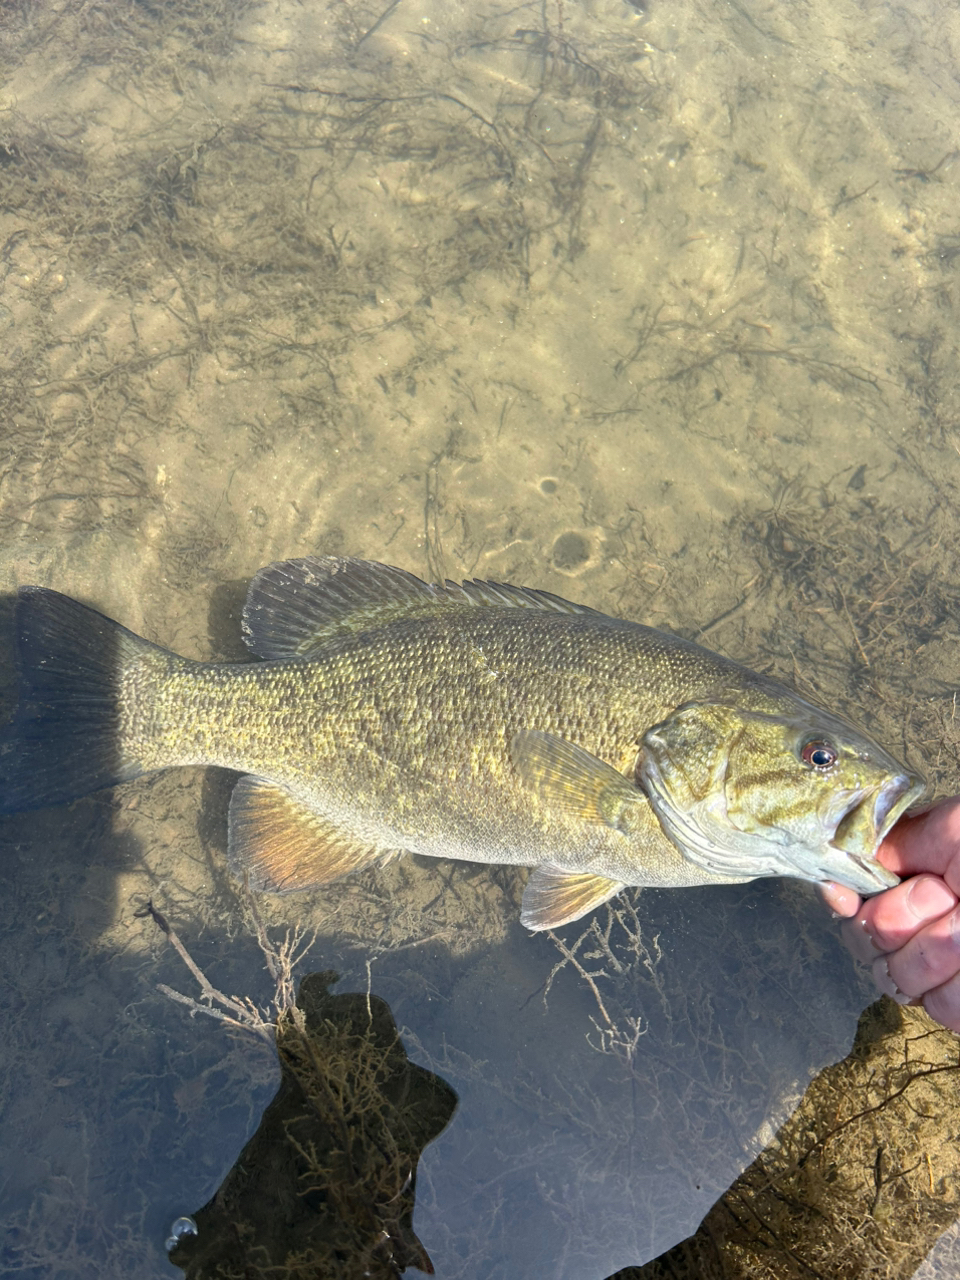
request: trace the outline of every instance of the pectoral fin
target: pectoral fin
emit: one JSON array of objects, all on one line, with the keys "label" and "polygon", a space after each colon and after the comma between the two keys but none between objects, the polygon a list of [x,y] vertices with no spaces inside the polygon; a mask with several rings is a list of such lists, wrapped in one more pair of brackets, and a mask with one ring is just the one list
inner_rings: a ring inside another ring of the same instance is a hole
[{"label": "pectoral fin", "polygon": [[595,822],[626,832],[632,828],[631,812],[635,814],[637,803],[646,804],[645,797],[634,784],[611,766],[577,745],[543,731],[532,730],[518,732],[511,741],[511,757],[524,782],[548,805],[589,822]]},{"label": "pectoral fin", "polygon": [[230,802],[228,826],[228,856],[232,872],[238,879],[246,875],[253,890],[282,893],[330,883],[381,859],[386,851],[352,839],[300,803],[285,790],[251,776],[244,776],[235,786]]},{"label": "pectoral fin", "polygon": [[532,873],[522,894],[521,923],[533,932],[555,928],[577,919],[601,905],[625,887],[623,883],[606,877],[587,873],[570,873],[548,863],[536,868]]}]

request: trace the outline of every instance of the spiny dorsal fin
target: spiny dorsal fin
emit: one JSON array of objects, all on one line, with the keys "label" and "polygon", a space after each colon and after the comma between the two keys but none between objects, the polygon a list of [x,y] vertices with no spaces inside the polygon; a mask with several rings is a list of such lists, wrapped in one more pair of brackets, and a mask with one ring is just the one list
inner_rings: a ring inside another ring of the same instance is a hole
[{"label": "spiny dorsal fin", "polygon": [[306,657],[338,637],[382,627],[400,620],[432,616],[452,608],[476,607],[525,608],[555,612],[591,614],[595,611],[542,591],[483,581],[430,585],[403,569],[360,559],[328,556],[299,558],[275,563],[260,570],[251,581],[243,614],[243,636],[250,650],[263,659]]},{"label": "spiny dorsal fin", "polygon": [[231,796],[228,826],[228,858],[234,875],[241,880],[246,873],[251,888],[260,891],[284,893],[332,882],[373,863],[383,856],[384,851],[348,836],[296,800],[285,789],[251,776],[245,776],[238,781]]},{"label": "spiny dorsal fin", "polygon": [[570,873],[550,864],[544,864],[533,871],[524,890],[522,901],[521,923],[533,932],[556,928],[577,919],[598,907],[624,888],[624,883],[609,878],[589,873]]},{"label": "spiny dorsal fin", "polygon": [[329,556],[298,558],[275,563],[260,569],[251,581],[243,613],[243,634],[248,647],[261,658],[305,657],[338,636],[376,628],[400,618],[434,611],[442,598],[441,591],[403,570],[374,562]]}]

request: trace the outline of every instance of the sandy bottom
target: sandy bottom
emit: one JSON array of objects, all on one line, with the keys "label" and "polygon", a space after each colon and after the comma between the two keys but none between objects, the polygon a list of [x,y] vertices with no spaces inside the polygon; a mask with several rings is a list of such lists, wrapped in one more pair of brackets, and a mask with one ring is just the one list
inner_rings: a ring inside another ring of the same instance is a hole
[{"label": "sandy bottom", "polygon": [[[149,638],[192,657],[242,657],[238,618],[247,578],[267,561],[317,551],[398,563],[428,578],[477,576],[531,585],[698,639],[850,714],[945,791],[957,788],[958,456],[956,196],[960,16],[932,0],[897,10],[853,1],[804,7],[613,2],[494,4],[43,0],[0,16],[0,331],[0,589],[38,581],[79,597]],[[792,884],[647,895],[554,941],[518,927],[522,872],[404,860],[317,897],[263,902],[272,937],[296,923],[318,936],[306,968],[339,970],[345,990],[372,990],[388,1002],[410,1053],[458,1091],[460,1111],[422,1157],[414,1225],[442,1277],[606,1277],[682,1240],[781,1125],[814,1072],[847,1054],[869,994],[813,895]],[[171,1275],[162,1247],[170,1222],[211,1197],[277,1088],[277,1062],[257,1039],[190,1015],[155,988],[197,989],[155,923],[135,913],[151,898],[219,989],[267,1004],[273,988],[224,854],[228,777],[189,770],[129,785],[65,809],[5,819],[0,1072],[0,1271],[45,1278]],[[913,1015],[884,1025],[804,1105],[763,1158],[797,1212],[772,1220],[753,1169],[710,1220],[741,1252],[740,1274],[760,1275],[755,1217],[819,1274],[908,1276],[957,1209],[954,1044]],[[10,626],[1,677],[13,696]]]}]

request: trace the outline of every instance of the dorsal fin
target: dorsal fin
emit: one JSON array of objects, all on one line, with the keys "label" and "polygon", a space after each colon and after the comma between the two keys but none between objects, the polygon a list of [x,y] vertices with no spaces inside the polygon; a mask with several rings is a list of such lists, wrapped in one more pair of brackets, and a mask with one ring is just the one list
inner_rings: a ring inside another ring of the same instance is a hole
[{"label": "dorsal fin", "polygon": [[480,607],[523,608],[554,612],[591,614],[596,611],[564,600],[547,592],[484,581],[432,585],[404,570],[376,562],[330,556],[300,558],[274,563],[260,570],[252,579],[243,613],[243,636],[248,646],[259,658],[270,659],[308,656],[338,637],[378,628],[403,619],[432,616],[452,608]]},{"label": "dorsal fin", "polygon": [[340,635],[376,628],[399,618],[435,611],[442,594],[407,571],[373,562],[329,556],[299,558],[274,563],[259,570],[251,581],[243,613],[243,636],[249,648],[262,659],[304,657]]}]

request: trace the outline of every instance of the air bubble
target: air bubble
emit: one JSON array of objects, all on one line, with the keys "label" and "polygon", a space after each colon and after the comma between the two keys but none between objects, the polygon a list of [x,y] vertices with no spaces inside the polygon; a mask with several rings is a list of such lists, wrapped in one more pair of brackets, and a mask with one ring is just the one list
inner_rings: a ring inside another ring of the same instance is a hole
[{"label": "air bubble", "polygon": [[197,1236],[198,1232],[197,1224],[194,1219],[188,1216],[180,1216],[170,1226],[170,1234],[166,1241],[165,1246],[167,1253],[172,1252],[185,1237]]}]

